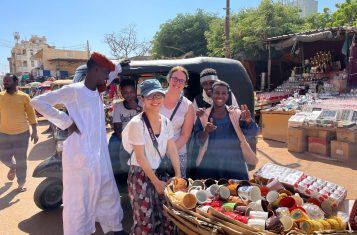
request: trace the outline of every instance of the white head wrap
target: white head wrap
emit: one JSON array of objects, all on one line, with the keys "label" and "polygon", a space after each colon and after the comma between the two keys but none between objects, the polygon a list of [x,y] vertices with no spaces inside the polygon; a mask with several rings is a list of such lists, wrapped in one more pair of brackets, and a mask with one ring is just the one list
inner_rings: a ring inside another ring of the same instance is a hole
[{"label": "white head wrap", "polygon": [[108,83],[111,84],[113,80],[117,77],[118,74],[122,72],[122,68],[119,62],[116,66],[115,64],[115,70],[110,72],[109,75]]},{"label": "white head wrap", "polygon": [[219,80],[217,75],[207,75],[200,78],[200,83],[202,84],[203,82],[210,81],[217,81]]}]

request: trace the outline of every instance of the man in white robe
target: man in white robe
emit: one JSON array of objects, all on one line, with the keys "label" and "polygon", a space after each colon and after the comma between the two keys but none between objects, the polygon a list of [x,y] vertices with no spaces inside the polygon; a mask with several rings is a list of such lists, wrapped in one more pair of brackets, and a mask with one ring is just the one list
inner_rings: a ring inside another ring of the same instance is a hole
[{"label": "man in white robe", "polygon": [[[120,197],[114,177],[110,160],[106,136],[105,117],[103,106],[99,92],[99,87],[105,87],[106,80],[110,71],[114,70],[114,64],[101,54],[94,52],[91,56],[87,63],[87,75],[84,82],[77,83],[65,86],[61,89],[35,97],[31,102],[35,109],[51,122],[63,130],[68,128],[69,134],[63,145],[62,165],[63,169],[63,226],[65,235],[88,235],[95,232],[95,221],[99,222],[104,232],[117,231],[113,234],[126,234],[123,230],[121,221],[123,217],[123,213],[120,202]],[[68,115],[54,108],[53,105],[63,103],[68,111]]]}]

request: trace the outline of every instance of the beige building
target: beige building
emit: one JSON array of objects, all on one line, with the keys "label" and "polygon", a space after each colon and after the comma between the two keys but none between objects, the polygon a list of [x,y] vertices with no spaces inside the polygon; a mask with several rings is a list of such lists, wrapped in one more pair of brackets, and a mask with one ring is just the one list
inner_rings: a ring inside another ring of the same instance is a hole
[{"label": "beige building", "polygon": [[30,40],[26,41],[23,40],[19,42],[20,36],[17,32],[17,37],[15,37],[17,40],[15,45],[11,51],[11,57],[8,58],[9,63],[10,73],[20,76],[24,74],[31,73],[32,69],[38,67],[38,62],[30,58],[40,50],[51,47],[47,43],[47,39],[43,36],[41,37],[36,35],[32,35]]},{"label": "beige building", "polygon": [[40,77],[49,77],[51,76],[59,78],[64,78],[73,75],[77,67],[87,62],[88,56],[88,51],[69,50],[65,50],[52,48],[48,48],[44,48],[36,53],[31,58],[37,62],[38,66],[32,70],[32,73],[35,78]]},{"label": "beige building", "polygon": [[292,6],[296,6],[301,9],[300,16],[303,17],[303,18],[309,16],[314,13],[317,13],[318,9],[318,0],[281,0],[282,3],[285,4]]}]

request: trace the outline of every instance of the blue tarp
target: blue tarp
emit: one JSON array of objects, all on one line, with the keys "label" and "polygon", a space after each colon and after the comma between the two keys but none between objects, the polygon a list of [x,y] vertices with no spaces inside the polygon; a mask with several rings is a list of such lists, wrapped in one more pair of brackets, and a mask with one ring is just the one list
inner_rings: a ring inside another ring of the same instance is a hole
[{"label": "blue tarp", "polygon": [[68,71],[60,71],[60,78],[64,78],[69,77],[69,75]]},{"label": "blue tarp", "polygon": [[50,70],[43,70],[43,76],[46,77],[50,77],[51,75],[51,74]]}]

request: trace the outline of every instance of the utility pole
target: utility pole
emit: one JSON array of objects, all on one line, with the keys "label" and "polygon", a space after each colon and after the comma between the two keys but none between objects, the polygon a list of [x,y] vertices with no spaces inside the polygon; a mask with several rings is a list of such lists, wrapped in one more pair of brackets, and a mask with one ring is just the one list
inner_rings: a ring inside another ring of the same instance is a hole
[{"label": "utility pole", "polygon": [[90,51],[89,46],[89,42],[87,39],[87,54],[88,60],[90,57]]},{"label": "utility pole", "polygon": [[225,54],[225,58],[229,58],[231,57],[230,52],[230,43],[229,39],[230,31],[230,0],[226,0],[226,9],[225,26],[225,46],[224,50]]}]

